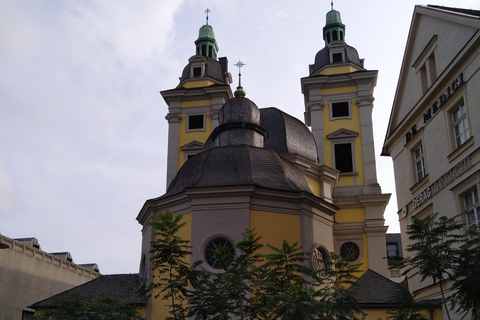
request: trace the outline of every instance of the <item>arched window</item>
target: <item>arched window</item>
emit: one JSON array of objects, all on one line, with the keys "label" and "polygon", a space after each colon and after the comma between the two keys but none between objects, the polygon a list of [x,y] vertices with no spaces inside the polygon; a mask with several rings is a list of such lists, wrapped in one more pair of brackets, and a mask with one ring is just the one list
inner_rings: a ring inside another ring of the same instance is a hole
[{"label": "arched window", "polygon": [[344,41],[344,38],[343,33],[344,32],[340,31],[340,40],[343,41]]},{"label": "arched window", "polygon": [[337,30],[335,30],[332,32],[333,40],[334,41],[338,40],[338,34]]},{"label": "arched window", "polygon": [[205,56],[206,56],[206,45],[202,45],[202,55]]},{"label": "arched window", "polygon": [[209,46],[209,50],[208,57],[213,58],[213,53],[212,55],[213,51],[213,47],[211,46]]},{"label": "arched window", "polygon": [[330,33],[327,33],[327,44],[331,42],[331,40]]}]

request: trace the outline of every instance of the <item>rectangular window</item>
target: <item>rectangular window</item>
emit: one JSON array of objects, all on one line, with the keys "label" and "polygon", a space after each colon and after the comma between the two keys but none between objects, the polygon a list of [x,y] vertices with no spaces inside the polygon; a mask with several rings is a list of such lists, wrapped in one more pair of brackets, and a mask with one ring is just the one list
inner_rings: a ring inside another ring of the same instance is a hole
[{"label": "rectangular window", "polygon": [[437,52],[437,35],[434,35],[429,42],[416,59],[412,66],[416,71],[418,76],[419,82],[419,86],[422,94],[424,94],[432,85],[436,80],[437,78],[436,50]]},{"label": "rectangular window", "polygon": [[455,138],[456,147],[458,148],[470,138],[470,135],[467,120],[465,108],[465,103],[462,102],[461,105],[452,112],[453,121],[453,125]]},{"label": "rectangular window", "polygon": [[193,77],[201,77],[202,73],[201,75],[201,67],[194,67],[193,70]]},{"label": "rectangular window", "polygon": [[203,130],[204,128],[204,115],[189,115],[187,119],[188,119],[188,130]]},{"label": "rectangular window", "polygon": [[343,143],[341,144],[335,144],[334,146],[335,158],[335,168],[341,172],[353,172],[353,164],[352,149],[352,145],[349,143]]},{"label": "rectangular window", "polygon": [[387,243],[387,257],[394,257],[399,256],[398,249],[398,244],[396,243]]},{"label": "rectangular window", "polygon": [[332,62],[335,63],[339,63],[343,62],[343,60],[342,53],[333,53],[332,56]]},{"label": "rectangular window", "polygon": [[351,116],[350,115],[349,104],[348,102],[336,102],[332,103],[332,118],[347,117]]},{"label": "rectangular window", "polygon": [[480,205],[478,193],[478,189],[473,189],[463,196],[465,209],[466,209],[466,213],[467,227],[470,229],[476,226],[480,229]]},{"label": "rectangular window", "polygon": [[391,269],[390,272],[390,277],[392,278],[396,278],[400,277],[400,271],[397,269]]},{"label": "rectangular window", "polygon": [[422,145],[419,146],[419,147],[414,150],[415,171],[416,175],[417,182],[421,180],[425,177],[425,166],[423,150]]}]

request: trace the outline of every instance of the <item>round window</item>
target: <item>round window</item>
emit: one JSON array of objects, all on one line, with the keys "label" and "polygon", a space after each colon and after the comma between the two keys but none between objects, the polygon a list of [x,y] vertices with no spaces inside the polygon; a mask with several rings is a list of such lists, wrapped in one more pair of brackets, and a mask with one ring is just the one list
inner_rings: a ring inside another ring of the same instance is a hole
[{"label": "round window", "polygon": [[216,238],[209,242],[205,250],[205,260],[208,264],[210,266],[216,269],[220,269],[222,264],[229,263],[226,261],[222,261],[222,250],[226,249],[232,253],[234,253],[234,247],[232,243],[228,240],[224,238]]},{"label": "round window", "polygon": [[349,261],[354,261],[358,259],[360,254],[360,251],[358,245],[352,242],[347,242],[343,244],[342,245],[340,249],[340,254],[343,259],[347,259]]}]

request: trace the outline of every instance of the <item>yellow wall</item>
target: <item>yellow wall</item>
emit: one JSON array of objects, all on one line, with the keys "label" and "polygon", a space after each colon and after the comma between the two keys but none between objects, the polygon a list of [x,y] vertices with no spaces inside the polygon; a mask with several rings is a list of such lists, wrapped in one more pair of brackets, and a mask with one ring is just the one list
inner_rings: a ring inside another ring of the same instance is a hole
[{"label": "yellow wall", "polygon": [[[301,246],[300,229],[300,216],[296,215],[250,210],[250,228],[262,237],[261,242],[264,244],[269,244],[276,247],[280,247],[285,239],[290,245],[297,243]],[[264,247],[260,253],[271,253],[268,248]]]},{"label": "yellow wall", "polygon": [[[363,169],[362,135],[361,132],[360,117],[358,105],[353,98],[351,104],[352,119],[346,119],[330,120],[330,112],[329,101],[326,102],[322,115],[323,119],[324,139],[324,154],[325,164],[334,167],[333,162],[331,143],[331,140],[327,139],[327,135],[343,128],[349,130],[359,133],[359,134],[355,139],[355,170],[359,173],[356,176],[356,184],[360,185],[364,183],[365,179]],[[322,94],[335,94],[352,92],[356,92],[357,87],[346,87],[341,88],[322,90]],[[354,176],[341,176],[337,184],[338,186],[353,185],[354,183]]]},{"label": "yellow wall", "polygon": [[361,274],[362,274],[369,269],[369,254],[367,236],[365,232],[363,235],[363,246],[364,254],[362,259],[360,262],[361,265],[360,270],[362,270]]},{"label": "yellow wall", "polygon": [[215,83],[209,80],[198,80],[196,81],[190,81],[186,82],[183,86],[185,88],[193,88],[202,87],[206,87],[210,86],[214,84]]},{"label": "yellow wall", "polygon": [[[196,131],[186,132],[186,128],[187,118],[186,114],[182,113],[182,118],[179,124],[179,146],[180,147],[195,140],[204,143],[208,138],[212,131],[212,120],[207,114],[205,120],[205,131]],[[212,102],[210,98],[206,100],[202,100],[181,102],[180,107],[183,108],[199,107],[204,106],[211,106]],[[178,151],[178,171],[185,162],[185,156],[183,151],[179,148]]]},{"label": "yellow wall", "polygon": [[[379,309],[367,308],[365,309],[361,309],[368,315],[364,318],[367,320],[387,320],[387,317],[392,316],[387,313],[387,309]],[[434,311],[434,315],[433,319],[436,320],[442,320],[442,317],[441,308],[436,308]],[[419,311],[426,319],[430,319],[430,314],[428,310],[429,309],[423,309]]]},{"label": "yellow wall", "polygon": [[362,222],[366,220],[365,211],[362,207],[357,209],[342,209],[338,211],[335,215],[335,221],[338,222]]},{"label": "yellow wall", "polygon": [[352,66],[340,66],[338,67],[333,67],[327,68],[321,71],[319,74],[324,75],[330,75],[341,74],[350,73],[361,70]]},{"label": "yellow wall", "polygon": [[307,179],[307,180],[311,189],[312,193],[317,196],[321,196],[320,191],[320,185],[319,181],[314,179],[308,178]]},{"label": "yellow wall", "polygon": [[[151,319],[165,319],[170,315],[168,312],[169,308],[165,305],[170,303],[165,300],[162,300],[162,295],[155,298],[159,293],[160,289],[155,289],[152,293],[152,302]],[[184,214],[181,223],[187,223],[184,227],[180,229],[177,235],[184,240],[188,240],[191,241],[191,236],[192,218],[191,214]],[[155,276],[154,281],[159,277],[156,269],[155,272]],[[188,263],[190,263],[190,256],[187,256],[185,260]]]}]

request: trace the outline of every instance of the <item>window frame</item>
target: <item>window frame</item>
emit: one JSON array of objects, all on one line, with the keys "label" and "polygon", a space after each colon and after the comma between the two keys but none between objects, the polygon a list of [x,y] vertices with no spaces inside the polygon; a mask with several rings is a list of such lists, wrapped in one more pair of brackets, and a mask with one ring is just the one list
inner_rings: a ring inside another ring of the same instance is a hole
[{"label": "window frame", "polygon": [[[332,101],[328,103],[329,107],[330,116],[330,120],[334,120],[347,119],[352,119],[351,101],[349,98],[348,100],[344,100]],[[334,116],[334,105],[340,103],[348,103],[348,115],[344,116]]]},{"label": "window frame", "polygon": [[[417,144],[413,149],[412,147],[413,167],[414,171],[415,183],[417,183],[423,180],[427,175],[426,168],[425,153],[423,145],[423,143],[419,143],[421,144]],[[417,166],[420,162],[422,167],[421,166],[422,177],[419,177],[419,173],[418,166]],[[421,149],[421,154],[417,159],[416,152],[417,150]]]},{"label": "window frame", "polygon": [[[469,225],[467,219],[467,213],[468,209],[465,204],[465,196],[470,193],[474,190],[477,190],[478,199],[480,200],[480,172],[476,172],[455,186],[451,189],[454,194],[456,201],[457,207],[457,211],[460,215],[465,227],[464,228],[464,232],[467,233]],[[470,208],[478,209],[477,214],[477,225],[480,221],[480,216],[478,216],[480,212],[480,202]]]},{"label": "window frame", "polygon": [[[333,162],[334,168],[340,171],[341,174],[349,174],[355,172],[354,149],[354,143],[350,142],[337,142],[333,144],[333,153],[332,151]],[[349,171],[343,171],[337,167],[337,146],[341,146],[339,145],[349,145],[350,147],[350,152],[351,170]]]},{"label": "window frame", "polygon": [[438,49],[437,40],[438,36],[434,35],[424,49],[417,58],[412,66],[415,69],[419,83],[419,88],[422,95],[426,93],[436,80],[439,74],[438,62]]},{"label": "window frame", "polygon": [[[470,230],[475,224],[480,229],[480,205],[479,188],[476,186],[474,186],[468,190],[461,195],[462,202],[461,204],[464,210],[464,222],[465,220],[466,231]],[[473,200],[472,205],[468,206],[467,207],[466,198],[466,197],[473,194]],[[474,222],[470,224],[469,217],[469,213],[473,213]]]},{"label": "window frame", "polygon": [[[451,116],[453,117],[452,122],[453,132],[455,140],[455,144],[456,148],[458,148],[464,144],[470,137],[468,122],[466,111],[466,106],[464,101],[462,100],[460,104],[451,112]],[[460,116],[459,118],[455,119],[456,111],[459,110],[463,111]],[[461,127],[462,125],[463,129],[460,134],[457,134],[457,128]],[[463,141],[459,141],[459,140],[462,136],[463,137]]]},{"label": "window frame", "polygon": [[[194,113],[190,114],[186,114],[186,132],[207,131],[206,130],[206,114],[204,113]],[[194,117],[195,116],[202,116],[203,118],[203,123],[202,127],[198,128],[190,128],[190,117]]]},{"label": "window frame", "polygon": [[[342,64],[346,63],[345,52],[345,50],[344,45],[340,44],[334,44],[330,46],[329,51],[329,58],[330,64]],[[337,54],[341,54],[341,61],[338,61],[334,62],[334,55],[336,55]],[[333,40],[333,38],[332,37],[332,42],[335,41],[338,41],[338,38],[337,40]]]},{"label": "window frame", "polygon": [[352,170],[351,172],[340,172],[340,176],[345,176],[358,175],[356,168],[355,145],[355,139],[360,135],[356,132],[346,129],[342,128],[332,133],[327,135],[327,137],[330,141],[331,147],[332,167],[338,170],[336,166],[336,150],[335,146],[342,144],[350,144],[351,148],[351,152]]}]

